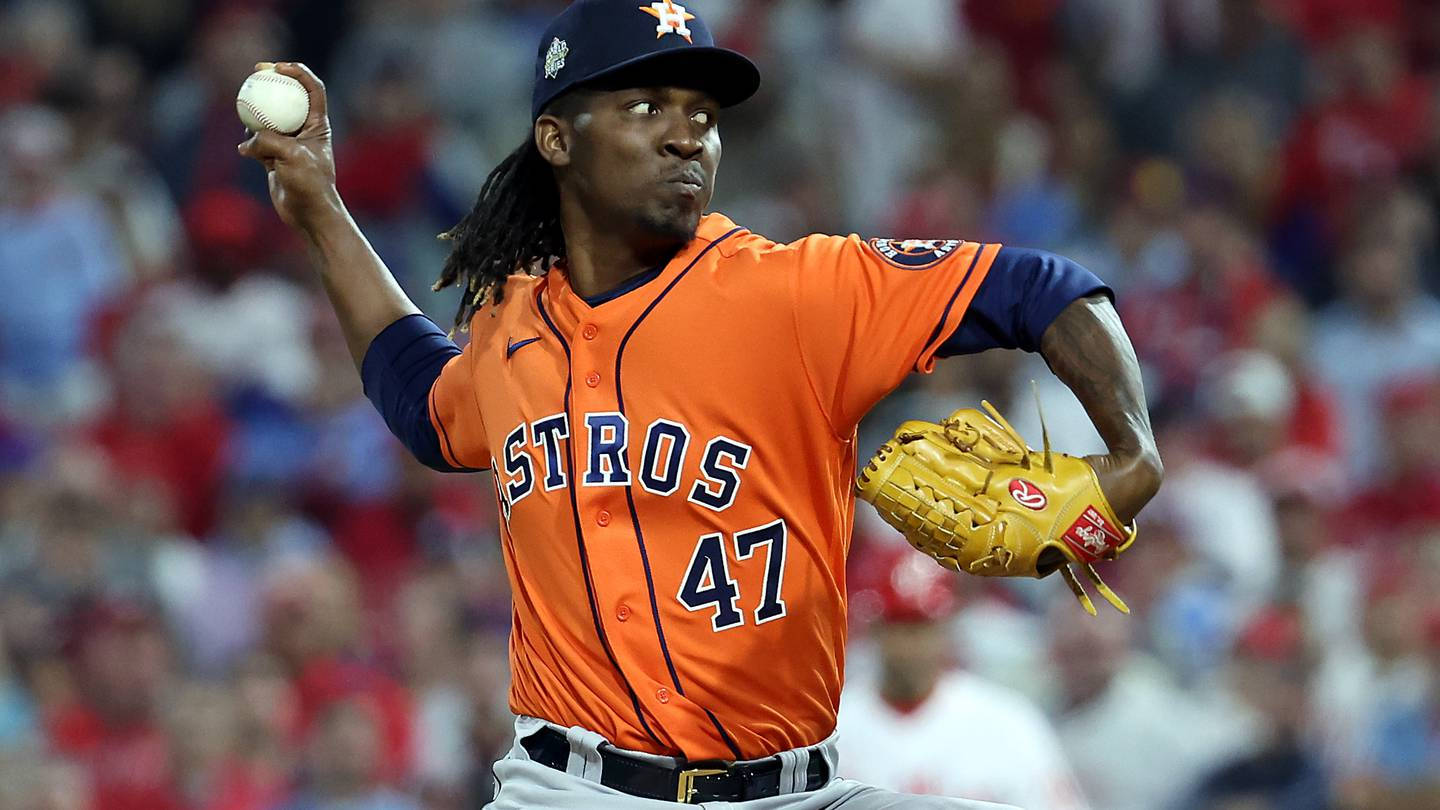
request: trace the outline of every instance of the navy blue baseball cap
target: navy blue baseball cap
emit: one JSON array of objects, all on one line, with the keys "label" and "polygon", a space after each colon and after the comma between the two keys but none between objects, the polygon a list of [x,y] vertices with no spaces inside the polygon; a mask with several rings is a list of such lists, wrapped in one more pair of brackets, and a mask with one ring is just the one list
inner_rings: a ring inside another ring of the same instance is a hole
[{"label": "navy blue baseball cap", "polygon": [[715,46],[713,36],[691,6],[674,0],[647,3],[643,0],[576,0],[550,23],[538,48],[532,104],[532,120],[537,119],[548,104],[570,89],[582,85],[611,84],[633,78],[635,86],[664,85],[688,87],[708,92],[723,107],[736,105],[753,95],[760,85],[759,69],[741,53]]}]

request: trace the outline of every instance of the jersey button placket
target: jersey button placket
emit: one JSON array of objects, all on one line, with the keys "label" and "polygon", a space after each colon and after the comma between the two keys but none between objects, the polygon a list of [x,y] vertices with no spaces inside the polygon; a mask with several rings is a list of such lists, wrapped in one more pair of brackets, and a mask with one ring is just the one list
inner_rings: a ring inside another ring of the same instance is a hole
[{"label": "jersey button placket", "polygon": [[[571,377],[574,385],[570,416],[573,436],[578,436],[577,452],[576,503],[594,566],[598,557],[603,557],[607,565],[597,565],[592,573],[597,604],[610,606],[600,617],[610,626],[610,643],[614,645],[623,669],[633,660],[647,661],[657,653],[654,636],[645,632],[647,625],[636,601],[637,597],[628,578],[608,575],[609,564],[626,571],[640,571],[642,564],[629,526],[623,494],[614,488],[582,485],[585,473],[597,459],[590,457],[590,441],[613,441],[610,429],[591,438],[588,414],[611,413],[619,410],[618,403],[601,371],[614,368],[617,361],[614,348],[602,336],[602,326],[582,319],[571,331]],[[621,439],[627,444],[634,441],[634,436]]]}]

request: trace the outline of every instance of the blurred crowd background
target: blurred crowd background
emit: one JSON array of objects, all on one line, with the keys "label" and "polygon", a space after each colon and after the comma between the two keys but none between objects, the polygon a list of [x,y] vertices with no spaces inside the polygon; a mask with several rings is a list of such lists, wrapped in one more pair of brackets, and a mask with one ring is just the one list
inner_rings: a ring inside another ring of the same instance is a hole
[{"label": "blurred crowd background", "polygon": [[[715,208],[779,241],[813,232],[998,241],[1067,253],[1109,280],[1142,359],[1168,478],[1127,557],[1104,571],[1136,615],[1084,617],[1060,583],[957,582],[960,610],[947,624],[955,665],[1006,684],[1045,708],[1094,808],[1440,808],[1440,219],[1440,1],[1419,0],[691,0],[724,42],[760,62],[766,82],[755,100],[722,116],[725,152]],[[258,59],[304,59],[328,82],[342,196],[398,279],[436,322],[449,326],[455,301],[429,291],[446,251],[435,237],[467,212],[487,170],[525,138],[535,42],[562,2],[319,0],[0,0],[0,808],[64,810],[479,807],[491,791],[488,762],[509,744],[505,649],[510,614],[488,481],[429,472],[408,459],[368,403],[302,247],[271,212],[261,168],[236,156],[235,91]],[[881,404],[861,431],[865,454],[902,418],[936,418],[988,396],[1036,441],[1035,384],[1061,450],[1099,449],[1083,414],[1035,356],[994,352],[948,361]],[[897,540],[861,510],[851,574]],[[866,599],[855,599],[856,670],[872,667]]]}]

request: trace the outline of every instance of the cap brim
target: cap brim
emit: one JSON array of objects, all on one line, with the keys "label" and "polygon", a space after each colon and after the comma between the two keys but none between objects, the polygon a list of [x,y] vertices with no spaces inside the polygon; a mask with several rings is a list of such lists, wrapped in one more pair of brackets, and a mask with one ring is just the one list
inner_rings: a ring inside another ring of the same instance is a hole
[{"label": "cap brim", "polygon": [[735,106],[753,96],[760,86],[760,74],[757,66],[748,58],[736,51],[712,46],[695,46],[678,48],[646,54],[613,66],[577,82],[575,86],[612,88],[654,86],[659,85],[685,87],[700,90],[714,97],[721,107]]}]

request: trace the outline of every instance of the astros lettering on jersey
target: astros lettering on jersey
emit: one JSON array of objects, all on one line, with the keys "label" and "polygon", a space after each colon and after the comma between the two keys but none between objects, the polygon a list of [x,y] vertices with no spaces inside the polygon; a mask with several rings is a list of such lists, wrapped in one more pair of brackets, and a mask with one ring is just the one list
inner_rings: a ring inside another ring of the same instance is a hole
[{"label": "astros lettering on jersey", "polygon": [[[702,219],[696,238],[649,281],[592,307],[573,292],[562,266],[541,277],[512,276],[501,303],[475,315],[470,345],[447,364],[430,393],[430,416],[447,462],[459,468],[492,468],[503,520],[502,543],[513,599],[511,710],[598,732],[619,747],[703,759],[750,759],[818,742],[834,730],[845,661],[845,566],[854,509],[855,428],[861,417],[911,371],[930,371],[937,348],[956,328],[1000,247],[960,241],[901,241],[819,236],[778,245],[713,213]],[[657,8],[661,25],[675,23]]]}]

